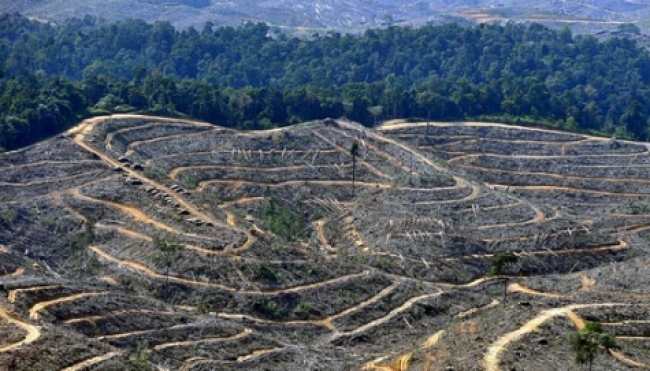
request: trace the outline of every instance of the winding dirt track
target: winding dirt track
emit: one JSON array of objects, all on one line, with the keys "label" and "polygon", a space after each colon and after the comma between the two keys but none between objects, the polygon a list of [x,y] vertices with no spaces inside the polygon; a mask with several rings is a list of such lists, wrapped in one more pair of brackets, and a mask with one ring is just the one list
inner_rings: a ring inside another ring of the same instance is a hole
[{"label": "winding dirt track", "polygon": [[426,341],[422,343],[421,348],[423,349],[427,349],[432,347],[438,344],[441,338],[445,335],[446,331],[444,330],[440,330],[428,337]]},{"label": "winding dirt track", "polygon": [[520,175],[538,175],[561,180],[565,180],[569,179],[572,180],[595,181],[606,183],[619,183],[623,181],[633,183],[650,184],[650,179],[630,178],[625,178],[591,177],[572,175],[566,175],[553,173],[543,172],[522,171],[514,170],[500,169],[481,167],[474,166],[463,164],[459,164],[458,166],[465,169],[489,172],[496,172]]},{"label": "winding dirt track", "polygon": [[[118,209],[130,215],[134,220],[151,225],[159,229],[178,235],[206,240],[210,240],[210,237],[185,232],[172,227],[164,223],[157,221],[138,209],[132,206],[115,202],[102,200],[83,195],[77,187],[69,191],[75,198],[84,200],[88,202],[96,203]],[[247,250],[252,246],[253,241],[249,239],[243,245],[223,251],[219,251],[204,247],[187,244],[183,245],[185,249],[194,251],[202,255],[227,256],[235,255]],[[109,225],[102,223],[96,223],[96,228],[113,230],[125,236],[150,242],[154,239],[148,235],[126,228],[115,225]],[[232,229],[237,229],[232,213],[226,212],[228,217],[227,222]],[[86,221],[86,219],[83,215],[72,208],[69,209],[80,219]]]},{"label": "winding dirt track", "polygon": [[329,169],[333,167],[330,165],[296,165],[272,167],[252,166],[230,165],[222,164],[224,165],[201,165],[183,166],[175,168],[169,172],[168,177],[174,180],[178,180],[179,173],[190,170],[213,169],[224,169],[236,171],[253,171],[262,173],[271,172],[271,173],[276,172],[311,169],[314,170],[321,168]]},{"label": "winding dirt track", "polygon": [[126,214],[129,215],[136,221],[152,225],[158,229],[171,233],[184,235],[185,233],[166,224],[155,220],[151,217],[135,207],[125,204],[104,200],[98,199],[84,195],[78,188],[70,190],[70,194],[77,199],[92,203],[100,204],[112,208],[117,209]]},{"label": "winding dirt track", "polygon": [[[520,257],[531,256],[546,256],[550,255],[555,256],[567,254],[582,253],[604,252],[625,250],[629,249],[629,245],[624,241],[620,241],[614,244],[591,247],[587,248],[558,250],[551,250],[514,252],[514,254]],[[386,256],[410,262],[416,264],[435,265],[435,261],[427,261],[423,259],[415,259],[388,252],[379,251],[374,253],[380,256]],[[470,287],[475,286],[483,282],[500,278],[501,277],[489,277],[476,280],[469,283],[459,285],[442,282],[435,283],[443,287]],[[449,262],[456,262],[468,259],[488,259],[495,254],[474,254],[461,257],[447,258],[442,258],[442,261]]]},{"label": "winding dirt track", "polygon": [[610,353],[613,357],[622,363],[635,368],[650,370],[650,364],[641,362],[634,360],[631,359],[625,356],[622,352],[614,350],[611,350]]},{"label": "winding dirt track", "polygon": [[24,292],[29,292],[54,289],[61,287],[60,285],[47,285],[45,286],[33,286],[28,288],[24,288],[9,290],[8,297],[8,301],[13,304],[16,300],[18,294]]},{"label": "winding dirt track", "polygon": [[103,362],[117,356],[121,355],[121,352],[114,351],[106,354],[89,358],[83,361],[73,365],[60,370],[61,371],[81,371],[89,367]]},{"label": "winding dirt track", "polygon": [[[308,184],[332,186],[343,186],[352,184],[352,180],[296,180],[268,183],[257,181],[252,181],[240,179],[230,179],[228,180],[207,180],[199,182],[194,191],[203,191],[208,186],[215,184],[236,184],[240,186],[246,184],[257,186],[274,187],[280,187],[290,185],[301,185]],[[391,188],[391,185],[387,183],[360,181],[356,181],[355,183],[357,187],[362,187],[386,189]]]},{"label": "winding dirt track", "polygon": [[[240,290],[214,282],[197,281],[174,276],[168,276],[169,281],[195,286],[215,288],[230,292],[235,292],[240,294],[273,295],[284,293],[299,292],[310,289],[314,289],[327,286],[338,283],[342,283],[359,278],[366,277],[371,273],[368,270],[363,272],[339,277],[330,280],[309,284],[301,285],[289,288],[266,291],[262,291]],[[132,269],[140,272],[152,278],[163,280],[168,278],[163,274],[156,272],[143,264],[127,260],[123,260],[115,257],[95,246],[90,246],[89,249],[94,252],[100,257],[104,259],[112,262],[118,265],[126,266]]]},{"label": "winding dirt track", "polygon": [[[190,370],[196,366],[207,364],[229,364],[234,363],[231,361],[225,361],[210,359],[202,357],[194,357],[187,360],[183,363],[179,369],[179,371],[186,371]],[[249,354],[238,357],[234,362],[238,364],[252,360],[268,354],[271,354],[281,352],[285,350],[285,348],[272,348],[270,349],[262,349],[256,350]]]},{"label": "winding dirt track", "polygon": [[167,348],[176,347],[186,347],[201,344],[211,344],[232,341],[242,339],[252,334],[252,330],[246,329],[240,333],[231,336],[225,337],[212,338],[195,340],[181,341],[172,342],[160,344],[155,346],[150,349],[153,351],[159,351]]},{"label": "winding dirt track", "polygon": [[130,310],[120,310],[111,312],[107,314],[81,317],[65,320],[64,323],[69,324],[73,324],[83,322],[88,322],[93,323],[99,320],[104,319],[118,315],[128,313],[140,313],[162,315],[178,315],[178,312],[166,312],[157,310],[141,309],[132,309]]},{"label": "winding dirt track", "polygon": [[[578,136],[583,138],[587,137],[580,134],[569,134],[563,131],[522,126],[498,123],[476,122],[472,121],[462,122],[438,122],[434,121],[426,122],[409,123],[402,120],[393,120],[384,123],[376,129],[383,131],[391,131],[405,128],[420,127],[425,127],[428,125],[432,127],[455,127],[459,126],[472,127],[497,127],[510,130],[515,130],[534,131],[538,132],[559,134],[563,136]],[[601,139],[597,137],[592,138]]]},{"label": "winding dirt track", "polygon": [[91,292],[89,293],[82,293],[56,299],[38,303],[31,308],[30,307],[29,314],[30,318],[34,319],[38,319],[40,316],[39,312],[43,311],[45,309],[50,306],[73,301],[89,297],[94,297],[108,294],[104,292]]},{"label": "winding dirt track", "polygon": [[259,323],[280,323],[286,325],[310,325],[321,326],[329,329],[335,334],[341,333],[339,331],[333,322],[337,319],[344,317],[352,313],[357,312],[370,305],[376,303],[396,290],[400,286],[401,282],[395,282],[389,286],[388,286],[375,295],[368,299],[358,303],[340,312],[324,318],[323,319],[307,320],[278,321],[266,320],[246,315],[223,313],[219,313],[217,317],[234,319],[238,320],[247,319]]},{"label": "winding dirt track", "polygon": [[187,138],[204,136],[208,132],[219,132],[227,129],[225,129],[212,126],[211,129],[206,130],[201,132],[178,134],[173,134],[149,139],[133,141],[127,145],[127,149],[124,155],[129,156],[133,155],[138,149],[139,147],[158,142],[163,142],[168,140],[173,139],[181,135]]},{"label": "winding dirt track", "polygon": [[443,294],[443,290],[438,293],[421,295],[410,299],[398,307],[390,311],[387,315],[360,326],[353,330],[335,333],[329,339],[330,342],[334,342],[340,338],[345,337],[355,336],[376,327],[384,324],[411,308],[415,304],[420,301],[432,298],[437,297]]},{"label": "winding dirt track", "polygon": [[548,293],[535,290],[517,283],[513,283],[508,286],[507,289],[508,292],[516,292],[528,294],[533,296],[537,296],[551,298],[558,298],[565,297],[565,295],[560,294]]},{"label": "winding dirt track", "polygon": [[[133,127],[128,127],[116,130],[107,134],[105,141],[107,149],[112,150],[112,143],[116,135],[147,128],[162,126],[167,126],[173,123],[169,122],[165,123],[157,122],[152,122],[150,123]],[[215,131],[224,130],[208,124],[200,122],[181,122],[180,120],[172,124],[175,126],[195,128],[200,127],[206,128],[208,130],[212,129]],[[141,143],[150,141],[148,140],[131,141],[127,146],[127,151],[125,155],[128,155],[133,152],[132,146],[136,146]],[[168,138],[177,136],[179,134],[172,134],[164,136],[159,136],[152,139],[157,140],[163,140]],[[204,134],[204,131],[196,133],[187,133],[184,135],[199,135]],[[155,121],[161,121],[156,118]]]},{"label": "winding dirt track", "polygon": [[263,201],[267,198],[262,196],[258,196],[256,197],[243,197],[235,200],[222,202],[219,206],[219,208],[223,209],[235,206],[236,205],[249,203],[253,203]]},{"label": "winding dirt track", "polygon": [[561,186],[510,186],[506,184],[491,184],[492,186],[497,187],[501,189],[520,190],[528,190],[544,192],[563,192],[561,191],[567,192],[591,194],[595,195],[638,198],[642,196],[650,196],[650,193],[639,193],[617,192],[602,191],[585,189],[575,187]]},{"label": "winding dirt track", "polygon": [[485,310],[493,308],[499,305],[500,301],[493,298],[492,302],[489,303],[485,305],[467,310],[459,313],[454,316],[461,319],[470,317],[477,313],[482,311]]},{"label": "winding dirt track", "polygon": [[249,361],[265,355],[279,352],[284,351],[285,348],[271,348],[269,349],[264,349],[256,350],[247,355],[239,356],[236,361],[237,363],[241,363]]},{"label": "winding dirt track", "polygon": [[11,344],[0,348],[0,352],[5,352],[20,348],[25,345],[31,344],[37,340],[41,335],[41,328],[28,323],[17,319],[10,316],[5,309],[0,306],[0,318],[22,329],[27,332],[25,339],[17,343]]},{"label": "winding dirt track", "polygon": [[18,268],[13,272],[8,275],[10,276],[19,276],[24,274],[25,272],[25,268],[24,268],[20,267],[22,268]]},{"label": "winding dirt track", "polygon": [[475,153],[455,152],[448,152],[456,156],[449,160],[451,162],[456,162],[462,159],[464,160],[469,158],[482,157],[502,158],[509,159],[513,158],[539,160],[558,160],[570,158],[584,158],[621,157],[628,157],[630,158],[648,154],[648,149],[643,152],[635,152],[615,154],[614,155],[608,154],[594,154],[560,155],[526,155],[516,154],[518,155],[484,152]]},{"label": "winding dirt track", "polygon": [[551,309],[543,311],[537,316],[526,323],[520,329],[507,333],[499,338],[489,346],[485,355],[483,362],[484,371],[500,371],[499,364],[503,351],[507,348],[509,344],[518,340],[524,336],[534,331],[550,319],[561,316],[568,316],[574,310],[578,309],[623,306],[628,306],[631,304],[621,303],[599,303],[595,304],[576,304],[558,308]]},{"label": "winding dirt track", "polygon": [[158,331],[172,330],[177,329],[194,328],[198,327],[196,323],[188,323],[186,324],[182,324],[165,327],[159,328],[153,328],[142,330],[138,330],[127,332],[120,333],[116,333],[105,335],[99,336],[95,339],[101,340],[110,339],[120,339],[129,337],[134,336],[154,333]]},{"label": "winding dirt track", "polygon": [[[234,228],[200,211],[192,204],[187,201],[165,185],[156,182],[134,170],[125,167],[122,169],[133,178],[138,179],[142,182],[161,190],[176,201],[183,208],[195,216],[202,220],[211,222],[214,226],[220,226],[224,228]],[[76,135],[73,141],[83,149],[97,156],[107,164],[112,167],[121,167],[121,163],[113,158],[85,143],[80,135]],[[92,133],[94,125],[101,121],[95,119],[91,119],[85,121],[75,129],[71,133],[84,133],[81,135],[85,135]],[[255,243],[256,239],[251,233],[245,230],[235,229],[247,235],[247,240],[244,245],[239,247],[239,250],[247,249]]]}]

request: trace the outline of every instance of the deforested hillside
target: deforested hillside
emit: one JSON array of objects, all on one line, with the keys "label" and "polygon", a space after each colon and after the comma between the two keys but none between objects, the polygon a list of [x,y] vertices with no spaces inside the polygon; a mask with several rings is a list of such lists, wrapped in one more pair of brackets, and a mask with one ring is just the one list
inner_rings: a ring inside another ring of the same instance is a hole
[{"label": "deforested hillside", "polygon": [[[598,321],[617,337],[622,349],[600,359],[594,369],[624,369],[624,364],[647,365],[647,295],[643,158],[648,155],[646,145],[559,132],[486,124],[387,124],[374,131],[349,121],[326,119],[268,131],[239,131],[188,120],[131,115],[114,115],[89,119],[58,137],[0,156],[0,346],[0,365],[13,370],[368,370],[509,369],[546,370],[551,363],[564,370],[574,366],[567,335],[588,321]],[[553,168],[544,159],[567,165]]]}]

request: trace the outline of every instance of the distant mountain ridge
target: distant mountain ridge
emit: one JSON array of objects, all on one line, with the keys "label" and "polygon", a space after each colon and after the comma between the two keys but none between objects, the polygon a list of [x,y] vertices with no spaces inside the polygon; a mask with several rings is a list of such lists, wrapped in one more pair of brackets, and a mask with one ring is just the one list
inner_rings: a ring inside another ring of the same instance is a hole
[{"label": "distant mountain ridge", "polygon": [[632,22],[646,30],[650,16],[650,1],[644,0],[633,1],[617,0],[598,1],[594,0],[576,1],[545,0],[533,3],[508,0],[418,0],[398,0],[394,1],[376,0],[327,0],[314,2],[301,0],[231,1],[209,0],[72,0],[66,1],[44,0],[0,0],[0,9],[6,12],[19,12],[27,16],[46,21],[59,21],[66,18],[90,15],[113,21],[127,17],[143,19],[147,21],[166,20],[178,27],[201,26],[208,21],[218,25],[236,25],[242,22],[265,22],[269,24],[304,32],[339,29],[355,32],[362,31],[366,28],[396,24],[419,25],[429,23],[443,23],[452,21],[487,22],[494,21],[535,21],[546,24],[571,25],[583,32],[593,32],[614,27],[621,22]]}]

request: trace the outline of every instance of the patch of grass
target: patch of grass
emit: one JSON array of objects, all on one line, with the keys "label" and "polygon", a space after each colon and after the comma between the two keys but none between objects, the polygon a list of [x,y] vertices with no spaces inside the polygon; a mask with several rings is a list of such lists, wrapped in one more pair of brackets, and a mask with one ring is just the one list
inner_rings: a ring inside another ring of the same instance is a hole
[{"label": "patch of grass", "polygon": [[627,204],[627,209],[630,213],[635,215],[644,214],[650,213],[650,205],[637,203],[632,203],[628,205]]},{"label": "patch of grass", "polygon": [[271,197],[265,203],[262,210],[262,219],[266,227],[277,236],[289,241],[293,241],[305,239],[309,237],[309,229],[307,224],[300,214],[293,210],[301,210],[300,205],[297,205],[293,208],[286,207],[280,204],[275,198]]},{"label": "patch of grass", "polygon": [[128,358],[129,371],[152,371],[153,367],[149,361],[148,352],[148,343],[145,341],[139,343],[137,348],[135,352]]},{"label": "patch of grass", "polygon": [[83,251],[94,241],[95,235],[95,227],[96,221],[92,218],[88,218],[84,223],[84,231],[80,234],[76,236],[71,245],[72,253],[77,253]]},{"label": "patch of grass", "polygon": [[55,228],[57,223],[57,218],[53,215],[45,215],[43,216],[39,216],[37,220],[39,221],[42,226],[49,230],[51,230]]},{"label": "patch of grass", "polygon": [[378,269],[382,270],[386,270],[390,268],[392,264],[389,258],[385,256],[379,256],[372,261],[372,266]]},{"label": "patch of grass", "polygon": [[147,177],[156,180],[164,179],[168,177],[168,172],[164,169],[160,167],[155,166],[145,167],[144,173]]},{"label": "patch of grass", "polygon": [[1,225],[8,228],[12,227],[16,221],[18,217],[18,211],[14,209],[8,209],[1,212],[0,213],[0,225]]},{"label": "patch of grass", "polygon": [[432,159],[433,162],[440,166],[444,168],[449,168],[449,166],[450,166],[448,161],[442,158],[437,156],[433,156]]},{"label": "patch of grass", "polygon": [[204,194],[203,200],[208,202],[209,203],[214,205],[218,205],[222,203],[222,200],[218,192],[212,191]]},{"label": "patch of grass", "polygon": [[280,307],[275,301],[271,300],[259,300],[251,303],[251,309],[256,312],[265,317],[270,318],[279,318],[283,312]]},{"label": "patch of grass", "polygon": [[308,319],[313,315],[315,311],[313,305],[309,302],[301,302],[293,311],[295,316],[301,319]]},{"label": "patch of grass", "polygon": [[186,188],[195,188],[198,184],[198,179],[195,175],[184,173],[180,175],[178,180],[180,184]]},{"label": "patch of grass", "polygon": [[281,275],[277,273],[271,263],[267,260],[262,260],[257,266],[257,278],[265,280],[272,283],[280,281]]}]

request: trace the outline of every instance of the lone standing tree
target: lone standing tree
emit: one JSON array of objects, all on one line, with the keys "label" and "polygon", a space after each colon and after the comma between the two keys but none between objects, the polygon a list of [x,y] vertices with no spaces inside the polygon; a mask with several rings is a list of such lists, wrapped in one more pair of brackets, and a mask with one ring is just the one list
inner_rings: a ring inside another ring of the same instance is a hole
[{"label": "lone standing tree", "polygon": [[[518,256],[511,252],[502,252],[494,255],[489,258],[489,263],[490,267],[487,276],[496,276],[501,275],[504,265],[509,264],[516,264],[518,261]],[[502,280],[504,284],[504,291],[503,302],[505,303],[507,299],[507,289],[508,285],[509,277],[503,277]]]},{"label": "lone standing tree", "polygon": [[157,236],[153,238],[153,243],[156,250],[154,257],[154,263],[159,266],[165,268],[165,281],[163,294],[165,298],[168,296],[168,290],[170,269],[181,257],[182,244],[174,237],[161,237]]},{"label": "lone standing tree", "polygon": [[353,167],[352,172],[352,189],[353,197],[356,196],[355,188],[356,174],[356,157],[358,156],[359,152],[359,144],[357,140],[354,140],[354,141],[351,145],[349,152],[352,157],[352,163]]},{"label": "lone standing tree", "polygon": [[584,327],[572,335],[570,339],[575,358],[575,362],[581,365],[581,366],[588,362],[589,366],[589,371],[591,371],[593,362],[599,353],[605,353],[611,350],[620,349],[618,345],[616,344],[614,336],[604,331],[602,327],[599,323],[587,322]]}]

